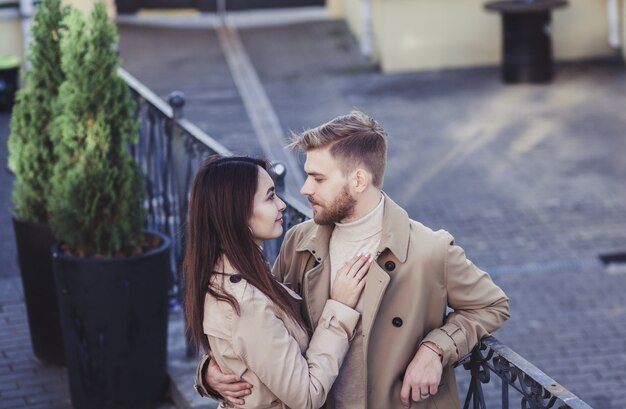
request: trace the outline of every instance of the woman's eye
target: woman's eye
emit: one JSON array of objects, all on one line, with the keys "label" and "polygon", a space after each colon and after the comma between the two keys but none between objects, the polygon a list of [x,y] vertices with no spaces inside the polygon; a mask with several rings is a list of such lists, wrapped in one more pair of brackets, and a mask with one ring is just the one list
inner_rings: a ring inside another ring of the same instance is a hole
[{"label": "woman's eye", "polygon": [[272,194],[269,196],[269,200],[272,201],[274,200],[276,196],[274,195],[276,194]]}]

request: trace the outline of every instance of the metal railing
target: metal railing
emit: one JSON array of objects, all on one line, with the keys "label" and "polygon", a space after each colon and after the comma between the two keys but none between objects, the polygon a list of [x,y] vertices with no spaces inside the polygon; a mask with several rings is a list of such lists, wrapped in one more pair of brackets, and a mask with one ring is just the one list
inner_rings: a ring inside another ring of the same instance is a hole
[{"label": "metal railing", "polygon": [[[132,147],[134,157],[138,160],[143,174],[146,197],[144,203],[147,215],[145,227],[165,234],[172,239],[171,262],[175,285],[172,289],[172,306],[180,305],[182,299],[181,288],[182,276],[181,265],[184,252],[184,233],[190,188],[195,173],[204,158],[214,154],[230,156],[232,152],[209,136],[189,120],[183,117],[182,111],[185,101],[182,93],[174,92],[170,94],[168,104],[125,70],[120,68],[117,73],[126,81],[137,104],[137,113],[140,124],[140,132],[139,143]],[[284,213],[285,231],[292,226],[303,221],[310,216],[310,210],[297,200],[284,191],[285,166],[280,163],[272,163],[276,181],[277,191],[288,205]],[[278,253],[282,237],[265,244],[265,252],[272,263]]]},{"label": "metal railing", "polygon": [[[231,152],[182,116],[184,98],[181,93],[173,92],[169,99],[169,105],[121,68],[119,74],[128,84],[138,104],[138,115],[140,119],[140,140],[133,153],[140,163],[144,176],[146,191],[145,205],[147,212],[146,227],[167,234],[172,240],[172,270],[175,276],[174,300],[180,302],[181,264],[184,248],[183,235],[190,185],[196,170],[204,157],[212,154],[231,155]],[[508,409],[511,389],[519,393],[519,407],[523,409],[591,409],[588,405],[505,345],[492,337],[486,337],[458,364],[471,372],[471,378],[464,405],[465,409],[487,409],[482,385],[490,382],[493,374],[501,380],[501,398],[499,408]],[[285,166],[277,162],[273,165],[277,189],[288,206],[284,214],[285,230],[311,217],[311,210],[284,190]],[[276,257],[282,241],[281,237],[265,245],[265,250],[271,262]]]},{"label": "metal railing", "polygon": [[493,374],[499,378],[501,383],[501,398],[498,408],[509,409],[511,397],[510,392],[512,388],[516,393],[521,409],[569,409],[592,409],[589,405],[541,371],[531,363],[492,336],[482,339],[469,355],[458,364],[471,372],[471,378],[464,405],[464,409],[486,409],[485,396],[482,385],[490,382]]}]

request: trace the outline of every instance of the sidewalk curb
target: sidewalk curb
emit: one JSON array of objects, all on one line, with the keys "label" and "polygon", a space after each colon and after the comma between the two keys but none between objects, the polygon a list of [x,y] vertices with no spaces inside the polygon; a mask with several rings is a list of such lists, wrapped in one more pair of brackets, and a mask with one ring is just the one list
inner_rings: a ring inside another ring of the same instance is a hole
[{"label": "sidewalk curb", "polygon": [[[334,19],[323,6],[260,10],[238,11],[228,11],[225,16],[229,22],[238,28],[274,27],[297,24],[315,21],[332,20]],[[220,19],[217,13],[202,13],[195,15],[169,15],[165,14],[139,15],[118,15],[115,20],[117,24],[138,26],[178,28],[210,28],[217,29],[220,24]]]}]

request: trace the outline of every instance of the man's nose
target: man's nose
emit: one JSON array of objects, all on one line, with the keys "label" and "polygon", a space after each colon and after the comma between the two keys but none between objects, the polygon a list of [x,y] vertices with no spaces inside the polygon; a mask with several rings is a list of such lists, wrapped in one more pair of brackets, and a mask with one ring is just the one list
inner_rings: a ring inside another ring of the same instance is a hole
[{"label": "man's nose", "polygon": [[307,179],[300,189],[300,194],[305,196],[309,196],[313,194],[312,190],[310,187],[309,179],[307,177]]}]

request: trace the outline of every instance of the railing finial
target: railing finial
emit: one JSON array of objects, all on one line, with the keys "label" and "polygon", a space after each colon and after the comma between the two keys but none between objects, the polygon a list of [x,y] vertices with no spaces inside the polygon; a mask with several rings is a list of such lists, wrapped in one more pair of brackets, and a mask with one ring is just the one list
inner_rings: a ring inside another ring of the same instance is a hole
[{"label": "railing finial", "polygon": [[285,180],[287,169],[284,163],[280,162],[271,162],[271,170],[275,177],[276,189],[277,193],[280,194],[284,193],[285,189]]},{"label": "railing finial", "polygon": [[170,93],[168,100],[169,105],[172,106],[174,119],[179,119],[183,117],[183,113],[182,109],[185,104],[185,97],[183,91],[174,91]]}]

